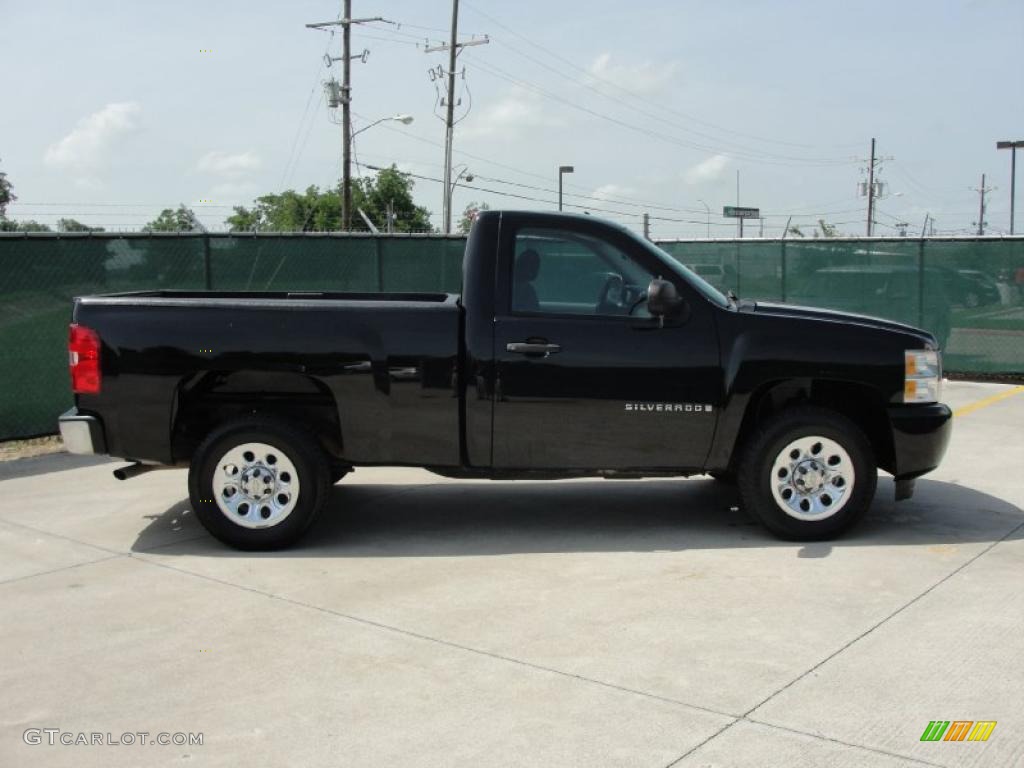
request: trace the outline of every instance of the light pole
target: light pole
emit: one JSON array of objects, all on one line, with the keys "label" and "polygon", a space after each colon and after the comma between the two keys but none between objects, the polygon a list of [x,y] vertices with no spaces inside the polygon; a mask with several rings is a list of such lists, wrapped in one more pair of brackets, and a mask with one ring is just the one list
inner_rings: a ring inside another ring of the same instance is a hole
[{"label": "light pole", "polygon": [[706,235],[707,239],[710,239],[710,208],[706,202],[702,198],[697,201],[704,205],[706,210],[707,222],[707,233]]},{"label": "light pole", "polygon": [[1010,193],[1010,235],[1014,234],[1015,185],[1015,155],[1016,149],[1024,147],[1024,140],[1019,140],[1015,141],[997,141],[997,149],[1011,149],[1011,170]]},{"label": "light pole", "polygon": [[473,182],[474,178],[467,165],[463,165],[462,168],[452,181],[450,187],[445,190],[446,196],[446,209],[449,213],[449,219],[446,221],[445,234],[450,234],[451,227],[450,216],[452,208],[452,201],[455,188],[460,180],[464,180],[468,183]]},{"label": "light pole", "polygon": [[567,173],[574,173],[574,167],[572,166],[565,165],[559,166],[558,173],[559,184],[558,199],[558,210],[562,212],[563,206],[562,200],[563,196],[563,175]]},{"label": "light pole", "polygon": [[350,141],[354,140],[355,136],[383,122],[392,121],[400,122],[404,125],[409,125],[414,121],[414,117],[412,115],[404,114],[397,114],[395,115],[381,118],[355,131],[351,134]]}]

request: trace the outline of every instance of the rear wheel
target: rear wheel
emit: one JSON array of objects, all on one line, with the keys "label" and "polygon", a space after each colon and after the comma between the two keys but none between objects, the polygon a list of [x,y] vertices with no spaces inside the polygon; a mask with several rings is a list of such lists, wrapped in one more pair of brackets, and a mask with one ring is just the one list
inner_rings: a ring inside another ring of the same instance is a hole
[{"label": "rear wheel", "polygon": [[224,425],[211,433],[195,452],[189,474],[189,491],[193,508],[200,521],[211,534],[228,545],[244,550],[265,550],[286,547],[298,539],[310,525],[326,501],[330,471],[326,458],[315,439],[302,430],[272,419],[249,418]]},{"label": "rear wheel", "polygon": [[840,414],[820,407],[802,406],[781,412],[755,435],[744,451],[739,478],[739,488],[744,505],[772,531],[781,537],[794,540],[823,540],[838,536],[863,516],[873,499],[877,480],[877,470],[869,442],[858,427]]}]

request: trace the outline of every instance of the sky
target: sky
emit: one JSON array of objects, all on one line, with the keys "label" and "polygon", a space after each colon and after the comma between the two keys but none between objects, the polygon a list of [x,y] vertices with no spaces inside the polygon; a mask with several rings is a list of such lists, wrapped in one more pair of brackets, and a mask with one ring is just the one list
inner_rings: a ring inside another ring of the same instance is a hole
[{"label": "sky", "polygon": [[[724,204],[760,208],[765,236],[780,236],[789,218],[809,233],[821,218],[845,234],[865,234],[866,198],[858,196],[872,137],[877,138],[883,196],[878,202],[876,235],[896,235],[901,221],[916,235],[930,213],[937,233],[966,234],[977,226],[981,174],[986,173],[988,233],[1009,231],[1010,152],[996,150],[995,141],[1024,138],[1024,5],[1020,0],[786,1],[654,0],[650,2],[461,0],[460,40],[489,39],[460,53],[455,162],[474,177],[456,188],[453,209],[482,201],[496,209],[555,208],[559,165],[576,168],[565,180],[565,206],[639,228],[647,211],[653,238],[734,236],[736,222],[721,216]],[[338,0],[179,0],[173,3],[40,0],[0,0],[0,44],[6,73],[0,110],[0,165],[19,195],[8,216],[52,223],[62,216],[115,230],[140,228],[163,208],[189,204],[209,229],[222,229],[231,208],[268,192],[338,184],[341,164],[341,116],[325,106],[322,81],[341,74],[339,63],[327,69],[323,54],[340,55],[340,35],[305,28],[306,23],[338,19]],[[444,126],[430,69],[447,66],[447,55],[423,50],[447,38],[452,6],[448,0],[354,0],[353,16],[388,19],[354,28],[353,50],[370,54],[352,65],[354,125],[357,173],[392,164],[417,176],[414,196],[441,224]],[[411,125],[371,121],[398,113],[413,116]],[[746,235],[761,233],[760,223],[747,222]]]}]

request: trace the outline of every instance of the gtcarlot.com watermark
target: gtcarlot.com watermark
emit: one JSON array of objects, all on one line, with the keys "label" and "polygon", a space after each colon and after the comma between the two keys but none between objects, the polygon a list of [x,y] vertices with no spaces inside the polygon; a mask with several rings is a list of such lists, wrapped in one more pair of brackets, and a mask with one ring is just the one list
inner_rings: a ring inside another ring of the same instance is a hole
[{"label": "gtcarlot.com watermark", "polygon": [[167,732],[129,731],[116,734],[109,732],[83,732],[67,731],[57,728],[29,728],[24,731],[22,737],[25,744],[32,746],[44,745],[51,746],[203,746],[204,733],[199,732]]}]

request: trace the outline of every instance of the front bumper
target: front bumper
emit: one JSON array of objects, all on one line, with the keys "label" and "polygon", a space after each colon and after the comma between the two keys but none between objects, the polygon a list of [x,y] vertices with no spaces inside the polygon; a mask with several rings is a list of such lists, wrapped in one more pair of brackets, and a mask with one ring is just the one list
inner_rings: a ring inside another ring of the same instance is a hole
[{"label": "front bumper", "polygon": [[898,480],[911,480],[935,469],[941,461],[947,448],[952,433],[952,412],[948,406],[942,403],[892,406],[887,409],[892,430],[895,468],[892,473]]},{"label": "front bumper", "polygon": [[59,428],[64,445],[69,452],[75,454],[106,454],[106,445],[103,427],[102,423],[98,417],[79,413],[76,408],[71,408],[59,417]]}]

